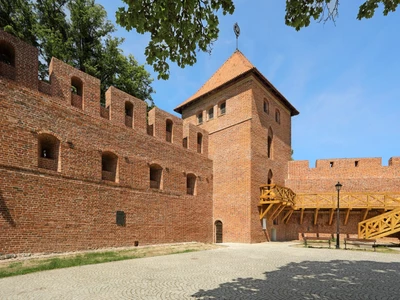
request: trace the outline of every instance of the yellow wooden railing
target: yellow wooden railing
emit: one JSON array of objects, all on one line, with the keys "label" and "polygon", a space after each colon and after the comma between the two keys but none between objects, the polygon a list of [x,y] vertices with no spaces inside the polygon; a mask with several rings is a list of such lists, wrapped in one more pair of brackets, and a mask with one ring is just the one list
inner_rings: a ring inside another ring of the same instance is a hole
[{"label": "yellow wooden railing", "polygon": [[[344,221],[345,226],[347,224],[351,210],[365,210],[363,220],[358,226],[358,233],[360,238],[377,238],[389,235],[400,231],[400,193],[384,193],[358,192],[353,193],[340,193],[340,209],[347,211]],[[314,224],[318,223],[318,212],[322,209],[329,209],[330,213],[329,220],[329,226],[333,221],[333,217],[337,207],[337,193],[300,194],[296,194],[290,189],[274,184],[267,184],[260,187],[259,215],[260,219],[266,218],[267,214],[269,220],[275,220],[281,213],[285,213],[281,221],[287,223],[294,211],[300,210],[300,225],[303,221],[304,212],[307,208],[315,210],[314,219]],[[369,210],[382,210],[385,212],[378,216],[366,220]]]},{"label": "yellow wooden railing", "polygon": [[375,217],[366,220],[358,224],[358,232],[359,238],[369,239],[372,238],[378,238],[386,236],[400,231],[400,208],[387,212]]},{"label": "yellow wooden railing", "polygon": [[270,211],[270,219],[273,220],[285,209],[288,208],[293,212],[293,208],[295,203],[295,198],[296,194],[290,189],[274,184],[268,184],[260,186],[260,200],[259,205],[260,219],[263,219]]},{"label": "yellow wooden railing", "polygon": [[[352,193],[340,193],[340,209],[378,209],[391,210],[400,207],[400,193],[383,193],[356,192]],[[337,208],[337,193],[299,194],[298,193],[295,198],[295,209],[310,209],[314,208],[325,209]]]}]

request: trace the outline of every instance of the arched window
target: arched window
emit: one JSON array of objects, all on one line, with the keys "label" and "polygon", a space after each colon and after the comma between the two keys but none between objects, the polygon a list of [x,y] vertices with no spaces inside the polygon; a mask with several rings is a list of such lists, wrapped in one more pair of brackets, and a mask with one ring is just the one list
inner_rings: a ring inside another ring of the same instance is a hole
[{"label": "arched window", "polygon": [[272,158],[272,149],[273,151],[272,147],[273,137],[273,132],[271,127],[270,126],[268,130],[267,147],[267,158]]},{"label": "arched window", "polygon": [[187,185],[186,183],[187,189],[187,194],[190,195],[196,195],[196,176],[193,174],[187,174]]},{"label": "arched window", "polygon": [[118,181],[118,156],[111,152],[103,152],[102,155],[102,180],[104,180],[116,182]]},{"label": "arched window", "polygon": [[280,111],[277,109],[276,108],[275,115],[275,120],[279,125],[280,123],[281,120],[280,119]]},{"label": "arched window", "polygon": [[15,80],[16,71],[15,68],[15,51],[13,46],[7,42],[5,41],[0,41],[0,64],[1,62],[2,66],[0,69],[0,75],[8,78],[12,80]]},{"label": "arched window", "polygon": [[40,134],[38,138],[38,167],[40,168],[47,169],[55,171],[59,171],[59,160],[60,142],[57,138],[52,135],[48,134]]},{"label": "arched window", "polygon": [[78,108],[83,109],[83,102],[82,98],[83,94],[83,83],[80,79],[76,77],[72,77],[71,80],[71,105]]},{"label": "arched window", "polygon": [[168,142],[172,142],[173,126],[173,122],[169,119],[167,119],[166,122],[166,141]]},{"label": "arched window", "polygon": [[265,98],[263,104],[263,109],[265,113],[269,114],[269,103]]},{"label": "arched window", "polygon": [[130,102],[125,102],[125,125],[128,127],[132,128],[133,126],[133,104]]},{"label": "arched window", "polygon": [[202,153],[203,151],[203,135],[201,133],[197,133],[197,151],[198,153]]},{"label": "arched window", "polygon": [[162,167],[156,164],[152,164],[150,167],[150,188],[161,189],[162,189]]}]

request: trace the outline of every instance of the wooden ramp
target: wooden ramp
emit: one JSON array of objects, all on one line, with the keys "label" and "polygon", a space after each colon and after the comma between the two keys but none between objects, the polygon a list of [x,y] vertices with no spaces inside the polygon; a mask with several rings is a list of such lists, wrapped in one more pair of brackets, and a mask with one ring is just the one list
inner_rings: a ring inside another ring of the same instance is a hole
[{"label": "wooden ramp", "polygon": [[382,214],[359,223],[358,226],[358,232],[359,238],[367,239],[384,237],[390,235],[394,233],[400,232],[400,207],[391,211]]},{"label": "wooden ramp", "polygon": [[[358,192],[352,193],[340,193],[340,211],[346,211],[346,215],[344,221],[344,225],[347,225],[351,210],[361,211],[363,217],[358,226],[358,237],[366,239],[384,237],[400,231],[400,192],[384,193]],[[267,218],[274,221],[281,214],[283,214],[282,222],[287,224],[294,211],[300,211],[300,224],[303,223],[304,212],[312,210],[314,213],[314,224],[318,224],[318,216],[321,211],[329,211],[329,225],[332,225],[337,207],[337,192],[309,194],[302,193],[296,194],[290,189],[274,184],[268,184],[260,186],[260,192],[259,213],[260,219]],[[367,219],[368,214],[371,210],[382,212],[379,216]]]}]

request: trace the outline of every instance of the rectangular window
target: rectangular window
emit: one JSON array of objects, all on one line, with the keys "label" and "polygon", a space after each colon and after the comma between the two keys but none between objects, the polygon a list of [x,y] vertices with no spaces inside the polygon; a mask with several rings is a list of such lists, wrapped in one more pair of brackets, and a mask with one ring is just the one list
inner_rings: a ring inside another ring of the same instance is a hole
[{"label": "rectangular window", "polygon": [[214,115],[214,109],[212,106],[208,111],[208,120],[209,120],[213,119]]},{"label": "rectangular window", "polygon": [[203,122],[203,117],[202,112],[201,112],[197,114],[197,122],[198,124],[202,124]]},{"label": "rectangular window", "polygon": [[226,102],[222,102],[220,105],[220,115],[224,115],[226,112]]}]

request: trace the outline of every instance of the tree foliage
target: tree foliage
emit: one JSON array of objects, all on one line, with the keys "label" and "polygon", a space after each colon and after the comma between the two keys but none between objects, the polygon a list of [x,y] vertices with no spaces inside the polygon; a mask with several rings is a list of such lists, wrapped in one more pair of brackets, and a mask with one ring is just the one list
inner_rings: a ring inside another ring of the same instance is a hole
[{"label": "tree foliage", "polygon": [[[164,79],[169,78],[169,66],[167,60],[175,62],[182,68],[188,65],[193,65],[196,61],[196,51],[210,52],[212,44],[218,37],[218,28],[219,22],[217,14],[221,8],[224,15],[233,13],[235,8],[232,0],[127,0],[123,0],[127,6],[119,8],[116,14],[118,23],[128,30],[135,29],[139,33],[150,33],[150,41],[145,50],[148,64],[152,65],[155,71],[159,73],[158,77]],[[321,21],[336,20],[338,14],[339,0],[286,0],[286,11],[285,20],[286,24],[298,30],[309,25],[312,19]],[[357,16],[359,20],[372,17],[379,5],[383,5],[383,14],[386,15],[390,12],[394,12],[399,4],[400,0],[364,0],[365,2],[361,5]]]},{"label": "tree foliage", "polygon": [[107,13],[101,5],[95,4],[95,0],[18,0],[14,1],[0,0],[1,5],[0,12],[0,27],[39,48],[40,55],[39,78],[44,79],[48,74],[48,65],[53,56],[101,80],[101,90],[103,98],[107,89],[112,85],[143,100],[152,100],[151,94],[154,92],[151,86],[152,80],[143,65],[139,65],[132,55],[125,56],[120,48],[124,40],[110,35],[115,31],[115,27],[107,18]]},{"label": "tree foliage", "polygon": [[[309,26],[311,19],[325,22],[329,20],[334,22],[338,16],[339,0],[286,0],[286,10],[285,21],[286,25],[294,27],[297,31],[304,27]],[[380,4],[383,5],[383,13],[385,16],[390,12],[394,12],[400,3],[400,0],[366,0],[359,8],[357,19],[361,20],[364,18],[368,19],[373,17],[376,9],[378,8]]]},{"label": "tree foliage", "polygon": [[196,49],[206,52],[210,52],[212,43],[217,39],[219,31],[218,27],[219,23],[217,11],[221,9],[223,14],[232,14],[234,10],[234,5],[232,0],[186,0],[182,1],[172,0],[122,0],[127,4],[127,8],[121,7],[117,12],[117,22],[128,30],[135,29],[139,33],[149,32],[151,36],[151,40],[145,50],[145,54],[147,58],[147,63],[153,66],[154,70],[159,73],[158,77],[164,79],[169,78],[169,67],[167,59],[177,63],[177,65],[183,68],[187,65],[193,65],[196,61]]}]

